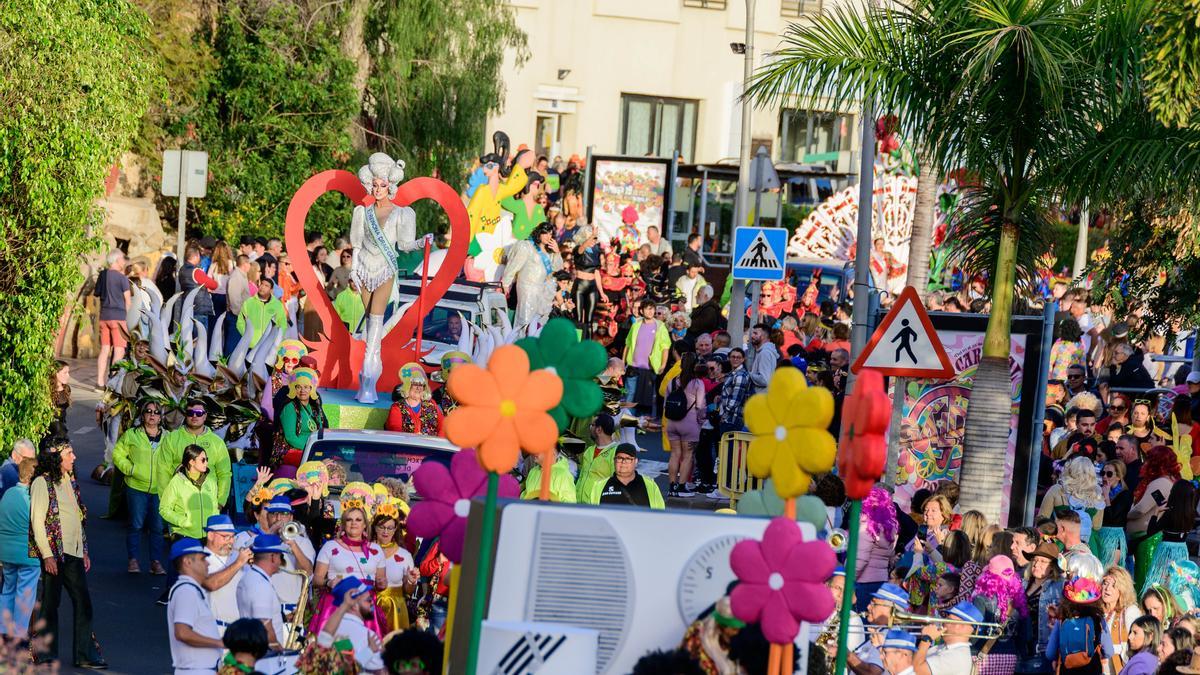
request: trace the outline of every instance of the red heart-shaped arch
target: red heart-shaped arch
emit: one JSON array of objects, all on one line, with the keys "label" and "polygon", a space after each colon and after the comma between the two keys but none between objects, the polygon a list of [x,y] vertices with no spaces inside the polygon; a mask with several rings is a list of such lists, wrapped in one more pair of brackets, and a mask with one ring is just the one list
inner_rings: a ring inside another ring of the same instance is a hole
[{"label": "red heart-shaped arch", "polygon": [[[356,389],[365,351],[365,342],[353,338],[334,310],[331,300],[318,279],[307,254],[305,243],[305,221],[311,207],[318,197],[328,192],[339,192],[356,204],[366,204],[372,201],[356,175],[345,170],[330,170],[311,176],[295,193],[288,207],[285,223],[285,243],[295,274],[322,322],[322,339],[315,341],[303,340],[317,362],[321,386],[343,389]],[[398,206],[407,206],[420,199],[431,199],[440,205],[448,215],[451,231],[451,246],[438,271],[423,289],[424,304],[421,312],[414,305],[382,341],[383,371],[376,385],[377,391],[390,392],[399,382],[398,370],[402,364],[419,360],[413,340],[417,326],[444,295],[465,264],[470,236],[469,218],[457,191],[435,178],[421,177],[401,184],[391,201]]]}]

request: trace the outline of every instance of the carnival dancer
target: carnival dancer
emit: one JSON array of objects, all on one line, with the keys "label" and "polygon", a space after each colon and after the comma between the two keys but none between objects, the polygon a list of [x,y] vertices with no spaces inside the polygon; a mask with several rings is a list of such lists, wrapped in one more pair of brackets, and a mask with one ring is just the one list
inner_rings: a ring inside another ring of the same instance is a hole
[{"label": "carnival dancer", "polygon": [[272,648],[279,649],[287,642],[286,625],[282,602],[270,580],[282,566],[282,557],[288,550],[279,537],[272,534],[261,534],[255,538],[251,547],[253,562],[246,570],[237,586],[237,600],[240,617],[261,620],[267,630]]},{"label": "carnival dancer", "polygon": [[684,633],[681,648],[699,663],[700,668],[705,675],[723,675],[737,672],[738,666],[729,657],[730,643],[732,639],[746,624],[733,616],[728,595],[717,599],[712,611],[705,616],[692,622]]},{"label": "carnival dancer", "polygon": [[167,620],[170,648],[175,675],[198,675],[215,672],[224,650],[220,629],[211,607],[208,593],[202,588],[207,576],[209,554],[200,542],[193,538],[183,538],[174,543],[171,550],[171,561],[179,576],[169,593]]},{"label": "carnival dancer", "polygon": [[204,550],[207,554],[207,576],[202,582],[203,588],[208,591],[209,602],[219,630],[222,635],[227,627],[239,618],[236,592],[245,568],[252,558],[252,552],[249,547],[234,549],[235,528],[230,516],[220,514],[209,517],[205,527],[205,541]]},{"label": "carnival dancer", "polygon": [[[382,563],[382,552],[379,546],[370,542],[366,506],[355,499],[344,500],[339,535],[324,544],[318,553],[313,579],[313,587],[319,589],[320,595],[309,628],[312,634],[318,633],[335,608],[332,591],[342,579],[354,577],[366,584],[373,584],[377,588],[386,587],[386,569]],[[381,636],[379,621],[373,618],[367,623],[377,635]]]},{"label": "carnival dancer", "polygon": [[1020,578],[1016,575],[1012,560],[1008,555],[997,555],[991,558],[974,586],[972,602],[979,608],[987,622],[1002,625],[1001,633],[988,641],[986,653],[981,650],[978,671],[979,675],[1012,675],[1018,662],[1018,647],[1026,642],[1025,630],[1028,613],[1025,595]]},{"label": "carnival dancer", "polygon": [[277,416],[278,433],[269,464],[273,470],[281,465],[298,466],[304,450],[311,435],[327,427],[328,423],[317,391],[318,375],[316,371],[310,368],[297,368],[293,374],[293,380],[289,386],[289,401],[283,405]]},{"label": "carnival dancer", "polygon": [[597,277],[601,263],[601,252],[598,238],[593,227],[588,225],[582,225],[572,239],[574,256],[575,282],[573,291],[577,325],[581,330],[583,339],[590,339],[592,335],[593,319],[600,294]]},{"label": "carnival dancer", "polygon": [[[947,611],[950,619],[970,623],[926,624],[917,640],[917,649],[913,663],[915,675],[958,675],[972,672],[972,660],[970,641],[975,629],[970,624],[984,622],[984,614],[970,602],[962,602]],[[943,641],[941,645],[931,646],[939,640]]]},{"label": "carnival dancer", "polygon": [[366,350],[360,375],[360,386],[356,399],[363,403],[373,403],[378,399],[374,385],[382,371],[381,348],[384,318],[399,271],[397,253],[416,251],[432,240],[432,235],[417,239],[415,213],[412,208],[395,206],[391,201],[404,177],[404,162],[395,160],[384,153],[373,153],[358,173],[359,180],[369,194],[369,205],[354,206],[350,232],[353,259],[350,278],[359,289],[367,315],[365,339]]},{"label": "carnival dancer", "polygon": [[[260,402],[265,420],[272,421],[276,419],[276,407],[282,408],[288,394],[288,388],[294,378],[294,371],[301,366],[301,361],[307,357],[308,351],[306,346],[298,340],[283,340],[277,349],[277,357],[270,379],[270,387],[264,389]],[[259,447],[271,447],[271,443],[266,443]],[[270,424],[264,424],[264,428],[271,429]]]},{"label": "carnival dancer", "polygon": [[384,622],[382,628],[384,632],[406,629],[411,625],[407,607],[407,598],[415,592],[420,576],[411,554],[400,543],[402,535],[401,528],[402,507],[389,501],[377,506],[371,527],[375,543],[381,550],[387,585],[378,593],[377,604]]},{"label": "carnival dancer", "polygon": [[501,283],[506,295],[515,288],[517,306],[514,323],[518,326],[532,325],[535,321],[545,322],[553,306],[556,284],[553,274],[563,268],[563,260],[558,245],[554,238],[554,227],[545,221],[533,228],[529,238],[519,239],[510,247]]},{"label": "carnival dancer", "polygon": [[518,242],[529,236],[538,225],[548,222],[543,208],[536,201],[541,192],[544,182],[543,175],[530,169],[527,173],[527,182],[515,196],[505,197],[500,200],[501,207],[513,214],[512,227],[513,236]]},{"label": "carnival dancer", "polygon": [[856,567],[856,586],[863,593],[855,607],[856,611],[864,611],[874,592],[888,581],[890,565],[899,531],[899,523],[895,507],[888,492],[879,487],[874,487],[863,501],[860,529],[864,536],[859,538]]},{"label": "carnival dancer", "polygon": [[393,404],[390,409],[385,425],[386,430],[421,434],[431,436],[443,436],[442,427],[444,416],[437,404],[432,400],[432,396],[426,375],[420,364],[414,362],[405,365],[400,371],[400,383],[393,392]]},{"label": "carnival dancer", "polygon": [[905,631],[897,629],[893,629],[888,631],[881,647],[881,653],[886,672],[890,675],[913,675],[914,671],[913,665],[914,657],[917,647],[915,639]]}]

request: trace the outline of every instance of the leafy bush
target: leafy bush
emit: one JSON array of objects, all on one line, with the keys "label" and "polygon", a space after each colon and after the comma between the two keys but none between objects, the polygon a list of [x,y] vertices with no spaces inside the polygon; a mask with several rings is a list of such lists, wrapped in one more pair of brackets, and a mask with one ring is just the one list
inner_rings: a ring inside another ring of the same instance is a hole
[{"label": "leafy bush", "polygon": [[5,64],[0,84],[0,447],[6,455],[15,437],[38,438],[51,418],[48,384],[53,345],[66,299],[81,281],[78,258],[97,243],[88,233],[101,222],[94,201],[103,194],[103,179],[120,154],[129,147],[149,105],[149,92],[161,89],[157,64],[146,40],[148,25],[145,14],[125,0],[27,0],[0,4],[0,63]]}]

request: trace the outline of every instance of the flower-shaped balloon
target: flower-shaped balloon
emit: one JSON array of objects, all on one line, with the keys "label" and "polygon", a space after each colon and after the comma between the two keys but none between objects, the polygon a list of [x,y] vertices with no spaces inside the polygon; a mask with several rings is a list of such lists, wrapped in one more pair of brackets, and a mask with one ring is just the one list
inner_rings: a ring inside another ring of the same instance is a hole
[{"label": "flower-shaped balloon", "polygon": [[561,403],[550,411],[561,432],[567,428],[568,417],[587,418],[597,413],[603,404],[603,397],[600,389],[594,378],[607,366],[606,350],[598,343],[590,340],[580,341],[575,326],[571,321],[561,317],[552,319],[548,322],[537,337],[524,338],[514,343],[528,354],[531,370],[547,369],[556,374],[562,381],[563,391]]},{"label": "flower-shaped balloon", "polygon": [[[420,538],[440,537],[440,550],[454,563],[461,563],[467,520],[471,498],[485,494],[487,490],[487,472],[479,465],[475,450],[465,449],[453,455],[449,469],[436,462],[424,462],[413,475],[414,484],[422,499],[413,505],[407,521],[409,531]],[[517,498],[520,486],[512,476],[505,474],[500,476],[498,496],[502,498]]]},{"label": "flower-shaped balloon", "polygon": [[736,544],[730,553],[730,565],[739,582],[730,594],[731,608],[736,618],[751,623],[759,622],[767,641],[776,644],[789,644],[795,639],[802,621],[817,622],[825,620],[834,609],[834,598],[824,582],[832,575],[836,562],[832,549],[823,541],[803,541],[799,526],[793,521],[780,517],[772,520],[764,532],[762,541],[744,540]]},{"label": "flower-shaped balloon", "polygon": [[[771,479],[767,479],[762,488],[745,493],[737,503],[737,513],[744,515],[776,517],[784,515],[785,501],[779,497]],[[796,498],[796,521],[812,523],[814,528],[819,531],[826,528],[827,512],[823,503],[817,496],[805,495]]]},{"label": "flower-shaped balloon", "polygon": [[471,364],[460,365],[452,371],[448,384],[451,395],[461,404],[445,418],[446,437],[459,446],[477,448],[479,463],[485,470],[502,474],[511,470],[516,464],[522,448],[532,454],[552,453],[558,438],[558,428],[549,411],[561,402],[563,390],[562,380],[554,373],[544,370],[530,371],[529,358],[521,348],[514,345],[506,345],[495,350],[489,359],[487,369]]},{"label": "flower-shaped balloon", "polygon": [[887,456],[887,442],[884,436],[890,424],[891,402],[883,387],[883,376],[876,370],[864,369],[859,373],[852,394],[844,400],[843,417],[843,430],[837,458],[838,472],[844,484],[847,497],[851,499],[863,499],[882,475]]},{"label": "flower-shaped balloon", "polygon": [[750,398],[745,407],[744,416],[747,427],[754,436],[749,448],[747,462],[750,473],[761,478],[772,477],[777,493],[784,498],[796,497],[807,492],[812,475],[830,471],[836,452],[836,442],[827,429],[832,419],[834,407],[833,395],[824,388],[808,387],[803,374],[795,368],[782,368],[775,371],[766,391]]}]

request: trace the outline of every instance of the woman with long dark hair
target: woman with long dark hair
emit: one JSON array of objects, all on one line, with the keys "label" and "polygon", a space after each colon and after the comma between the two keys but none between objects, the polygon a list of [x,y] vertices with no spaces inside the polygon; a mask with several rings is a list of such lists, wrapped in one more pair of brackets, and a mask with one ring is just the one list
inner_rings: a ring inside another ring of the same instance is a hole
[{"label": "woman with long dark hair", "polygon": [[[698,441],[706,410],[704,386],[701,378],[706,371],[706,366],[697,364],[697,356],[692,350],[681,354],[679,376],[667,387],[668,398],[664,408],[666,434],[670,450],[668,476],[670,484],[668,496],[691,497],[695,494],[687,485],[691,477],[695,445]],[[674,413],[679,418],[672,418]]]},{"label": "woman with long dark hair", "polygon": [[194,444],[185,447],[181,462],[162,493],[160,501],[160,513],[163,519],[170,527],[172,535],[178,537],[190,537],[200,539],[205,536],[204,527],[209,517],[219,512],[218,482],[210,473],[207,453],[203,447]]},{"label": "woman with long dark hair", "polygon": [[317,391],[318,377],[316,371],[309,368],[298,368],[293,371],[293,379],[289,386],[289,399],[277,416],[279,432],[276,436],[277,441],[283,441],[277,445],[272,457],[271,468],[276,468],[281,464],[298,466],[304,449],[312,433],[327,428],[328,424]]}]

